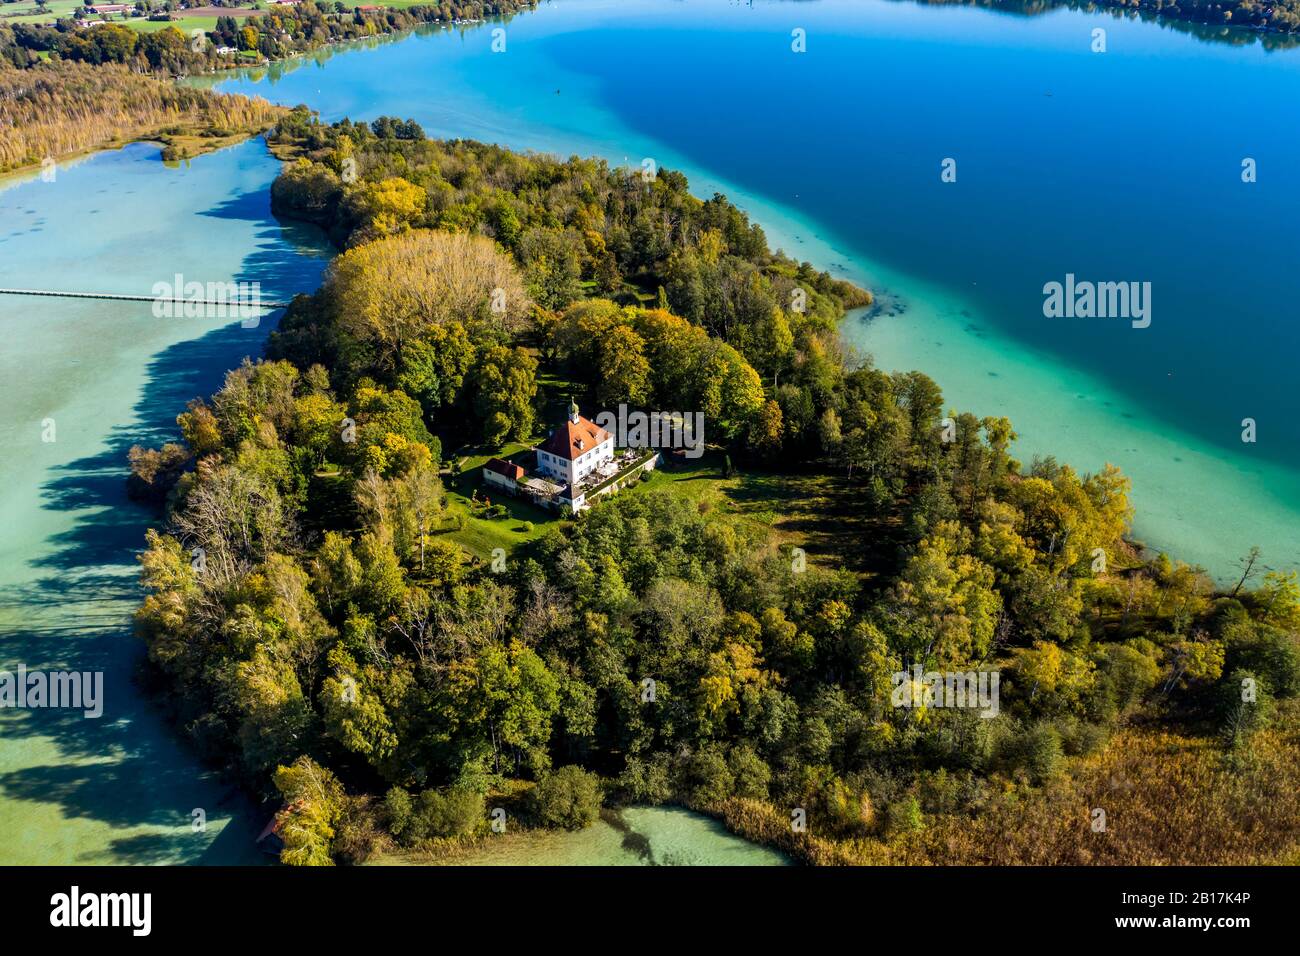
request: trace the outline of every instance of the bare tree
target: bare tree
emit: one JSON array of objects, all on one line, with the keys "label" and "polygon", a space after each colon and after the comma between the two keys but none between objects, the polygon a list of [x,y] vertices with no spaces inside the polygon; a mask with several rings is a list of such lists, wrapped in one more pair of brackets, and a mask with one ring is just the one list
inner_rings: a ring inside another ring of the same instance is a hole
[{"label": "bare tree", "polygon": [[1235,598],[1246,583],[1255,573],[1261,554],[1261,549],[1257,546],[1252,546],[1248,554],[1237,562],[1242,569],[1242,575],[1230,595]]}]

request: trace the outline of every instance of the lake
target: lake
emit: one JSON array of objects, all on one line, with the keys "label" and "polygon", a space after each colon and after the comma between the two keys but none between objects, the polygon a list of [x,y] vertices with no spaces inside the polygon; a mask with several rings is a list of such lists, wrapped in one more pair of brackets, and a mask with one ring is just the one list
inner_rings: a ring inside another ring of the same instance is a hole
[{"label": "lake", "polygon": [[[0,297],[0,322],[6,347],[0,357],[0,388],[6,413],[0,420],[0,515],[0,669],[78,670],[104,673],[103,716],[88,719],[79,711],[0,709],[0,864],[254,861],[253,830],[272,811],[246,807],[242,797],[207,774],[131,681],[142,647],[132,636],[131,616],[141,598],[136,557],[154,513],[126,498],[126,452],[134,444],[153,446],[176,438],[175,416],[188,400],[218,388],[226,370],[261,352],[271,319],[247,329],[239,320],[153,318],[151,303]],[[327,248],[315,230],[283,226],[270,216],[268,188],[279,166],[259,139],[200,159],[188,167],[166,168],[155,145],[139,144],[58,168],[53,183],[30,177],[5,182],[0,197],[0,286],[149,295],[157,281],[257,281],[272,300],[318,286]]]},{"label": "lake", "polygon": [[[639,167],[644,158],[685,171],[698,195],[722,189],[766,227],[775,246],[867,284],[881,296],[879,314],[847,322],[846,335],[885,369],[919,368],[934,376],[958,409],[1012,417],[1022,460],[1049,453],[1086,471],[1117,463],[1133,478],[1138,537],[1225,578],[1253,543],[1276,568],[1300,567],[1300,422],[1290,380],[1300,335],[1286,310],[1300,290],[1300,277],[1291,265],[1300,195],[1300,127],[1280,120],[1300,93],[1300,50],[1267,51],[1247,34],[1240,45],[1206,42],[1188,29],[1061,9],[1034,16],[876,0],[740,4],[726,0],[555,0],[506,24],[504,52],[493,53],[493,25],[429,30],[398,40],[341,48],[220,83],[220,88],[313,107],[327,119],[414,116],[430,135],[473,138],[567,155],[594,154]],[[1093,282],[1150,282],[1153,312],[1147,329],[1121,319],[1046,319],[1043,286],[1069,274]],[[1241,441],[1245,418],[1255,419],[1257,442]],[[1242,182],[1245,159],[1255,161],[1256,182]],[[1093,52],[1095,28],[1105,30],[1105,52]],[[947,159],[955,161],[956,182],[940,178]],[[805,53],[792,52],[795,30],[803,30]]]},{"label": "lake", "polygon": [[[1228,577],[1235,557],[1257,543],[1273,567],[1299,565],[1300,429],[1289,387],[1298,334],[1286,313],[1298,280],[1290,266],[1300,132],[1282,119],[1300,86],[1300,53],[1204,42],[1188,31],[1066,10],[1033,17],[875,0],[740,4],[716,0],[558,0],[507,24],[505,53],[492,53],[492,23],[347,46],[220,82],[221,87],[312,106],[328,117],[415,116],[432,136],[466,136],[527,148],[681,168],[701,195],[722,189],[766,227],[774,245],[867,284],[880,295],[874,312],[846,320],[845,334],[885,368],[921,368],[937,378],[953,405],[1015,420],[1021,457],[1050,452],[1087,470],[1112,460],[1134,478],[1140,536]],[[250,330],[222,320],[155,320],[146,304],[0,298],[3,457],[0,461],[0,667],[100,669],[107,677],[105,714],[97,720],[45,711],[0,712],[0,863],[252,862],[252,836],[271,810],[252,806],[207,774],[130,682],[139,651],[129,619],[139,599],[135,559],[152,514],[124,497],[126,449],[175,437],[174,417],[188,399],[214,390],[225,370],[260,350],[271,319]],[[55,182],[11,179],[0,188],[0,284],[141,294],[177,273],[202,281],[256,281],[275,299],[316,287],[327,254],[318,235],[270,217],[268,189],[277,167],[260,141],[168,168],[154,146],[138,145],[59,168]],[[1069,274],[1088,280],[1151,282],[1152,323],[1044,317],[1042,287]],[[1257,420],[1258,442],[1240,442],[1242,418]],[[1106,52],[1092,53],[1093,29],[1106,29]],[[1244,158],[1256,160],[1257,182],[1241,181]],[[956,182],[941,180],[943,160],[955,160]],[[793,31],[803,30],[807,53],[792,52]],[[611,835],[596,829],[586,839],[613,848]]]},{"label": "lake", "polygon": [[[532,831],[489,838],[479,847],[466,854],[447,858],[447,865],[472,866],[783,866],[792,863],[783,853],[750,843],[726,830],[718,821],[678,807],[632,807],[603,810],[596,823],[579,831]],[[407,863],[419,860],[398,855],[377,861],[383,863]]]}]

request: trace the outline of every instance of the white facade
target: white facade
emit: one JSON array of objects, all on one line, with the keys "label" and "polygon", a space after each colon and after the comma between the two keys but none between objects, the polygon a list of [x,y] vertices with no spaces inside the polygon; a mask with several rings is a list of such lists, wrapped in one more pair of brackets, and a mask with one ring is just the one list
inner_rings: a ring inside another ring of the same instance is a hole
[{"label": "white facade", "polygon": [[570,416],[550,437],[537,448],[537,469],[545,475],[574,487],[587,478],[602,464],[612,461],[614,457],[614,436],[579,415],[577,405],[570,407]]},{"label": "white facade", "polygon": [[538,467],[544,474],[571,485],[575,485],[582,480],[600,464],[612,460],[614,456],[614,443],[611,437],[587,451],[581,453],[575,458],[569,459],[538,449]]}]

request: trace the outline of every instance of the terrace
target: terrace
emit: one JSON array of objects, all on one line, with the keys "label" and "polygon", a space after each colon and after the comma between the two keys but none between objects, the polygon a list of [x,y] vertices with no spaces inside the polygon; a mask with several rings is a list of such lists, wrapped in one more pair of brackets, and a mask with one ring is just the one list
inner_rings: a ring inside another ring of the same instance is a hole
[{"label": "terrace", "polygon": [[581,498],[587,499],[597,496],[634,472],[641,469],[649,462],[659,456],[660,452],[652,447],[639,449],[624,449],[616,453],[614,460],[601,465],[585,480],[578,483],[571,491],[571,500]]}]

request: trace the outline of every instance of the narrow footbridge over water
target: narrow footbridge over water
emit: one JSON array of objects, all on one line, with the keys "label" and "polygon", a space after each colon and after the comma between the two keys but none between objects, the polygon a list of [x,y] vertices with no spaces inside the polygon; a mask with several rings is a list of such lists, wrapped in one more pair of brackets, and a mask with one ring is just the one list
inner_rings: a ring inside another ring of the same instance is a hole
[{"label": "narrow footbridge over water", "polygon": [[181,296],[164,296],[119,294],[99,292],[86,292],[28,289],[0,288],[0,295],[71,298],[80,299],[173,303],[179,305],[192,305],[215,306],[230,308],[265,309],[269,310],[287,308],[290,303],[257,298],[246,300],[236,298],[214,299],[192,298]]}]

